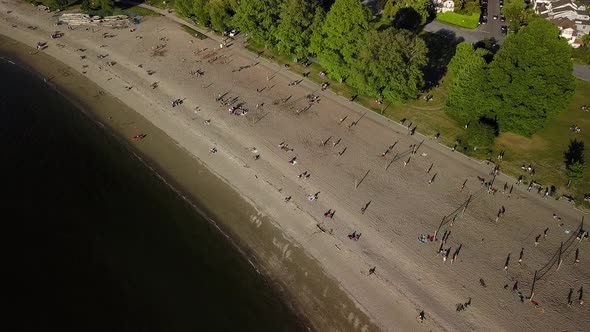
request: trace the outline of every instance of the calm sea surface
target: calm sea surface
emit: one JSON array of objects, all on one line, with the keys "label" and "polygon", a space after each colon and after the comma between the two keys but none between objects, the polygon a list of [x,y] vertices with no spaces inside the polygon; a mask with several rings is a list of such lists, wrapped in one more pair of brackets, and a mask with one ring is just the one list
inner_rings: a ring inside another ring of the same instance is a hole
[{"label": "calm sea surface", "polygon": [[4,225],[11,224],[15,231],[2,233],[15,243],[9,253],[18,264],[9,271],[18,279],[15,285],[8,285],[17,295],[15,303],[9,303],[22,318],[18,330],[43,331],[299,331],[301,327],[292,314],[264,281],[222,236],[130,153],[121,144],[33,75],[0,59],[0,166],[2,198],[0,205]]}]

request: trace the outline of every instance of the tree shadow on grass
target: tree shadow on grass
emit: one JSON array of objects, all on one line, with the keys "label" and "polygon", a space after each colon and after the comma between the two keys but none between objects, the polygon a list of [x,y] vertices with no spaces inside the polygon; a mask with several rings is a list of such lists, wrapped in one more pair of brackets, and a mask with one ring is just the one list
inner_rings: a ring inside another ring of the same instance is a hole
[{"label": "tree shadow on grass", "polygon": [[570,141],[568,149],[564,154],[564,160],[567,167],[577,162],[583,165],[584,161],[584,142],[574,139]]},{"label": "tree shadow on grass", "polygon": [[453,31],[442,29],[435,33],[427,32],[423,32],[419,35],[425,42],[428,48],[427,58],[429,59],[424,71],[424,78],[426,83],[426,89],[428,90],[437,85],[445,74],[446,74],[448,65],[455,53],[457,45],[464,40],[462,37],[457,38],[455,33]]}]

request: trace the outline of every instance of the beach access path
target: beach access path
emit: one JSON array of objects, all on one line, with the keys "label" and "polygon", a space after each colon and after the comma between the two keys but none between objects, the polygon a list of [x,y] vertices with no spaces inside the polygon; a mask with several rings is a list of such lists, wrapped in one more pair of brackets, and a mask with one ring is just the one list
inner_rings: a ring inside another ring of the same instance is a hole
[{"label": "beach access path", "polygon": [[[285,233],[285,238],[272,240],[283,243],[291,239],[324,267],[326,273],[334,278],[364,312],[381,330],[554,330],[561,329],[580,330],[590,312],[587,306],[567,306],[566,299],[569,288],[588,287],[588,241],[576,242],[563,253],[564,260],[559,270],[553,268],[535,283],[536,306],[527,301],[521,302],[516,292],[510,292],[517,280],[519,290],[529,297],[534,273],[547,265],[562,242],[567,242],[584,214],[562,203],[528,192],[522,186],[515,186],[512,194],[483,194],[478,175],[491,182],[491,166],[471,160],[418,133],[409,136],[407,129],[305,80],[300,84],[290,85],[298,76],[235,45],[219,49],[219,41],[194,39],[166,18],[148,17],[134,31],[55,27],[56,18],[18,1],[5,1],[1,5],[0,33],[33,46],[39,41],[48,41],[49,46],[44,52],[67,63],[144,116],[248,198]],[[422,234],[433,234],[443,218],[462,208],[469,197],[473,197],[462,217],[457,217],[444,247],[454,254],[460,248],[457,259],[444,262],[437,252],[441,242],[420,243],[417,238]],[[236,99],[250,110],[246,116],[231,115],[218,98]],[[360,331],[372,325],[359,316],[351,315],[350,308],[342,308],[339,315]],[[494,188],[514,184],[515,180],[501,174],[494,179]],[[289,247],[278,245],[281,259],[289,261]],[[55,29],[64,30],[65,36],[55,41],[48,38]],[[473,303],[466,311],[458,312],[455,306],[470,299]],[[572,249],[579,249],[581,261],[574,266]],[[548,236],[534,246],[535,238],[548,228]],[[355,231],[363,234],[358,241],[349,240],[348,235]],[[317,95],[321,102],[310,104],[307,100],[310,94]],[[184,99],[183,104],[173,108],[169,103],[176,98]],[[288,152],[277,147],[282,141],[295,150]],[[504,205],[506,214],[496,222],[497,211]],[[420,324],[416,318],[423,309],[427,320]],[[333,219],[322,216],[329,209],[337,211]],[[517,263],[521,248],[525,248],[522,265]],[[312,174],[306,180],[297,177],[306,170]],[[306,195],[319,193],[318,200],[310,201]],[[392,144],[392,149],[384,158],[380,155]],[[412,155],[410,146],[419,147],[417,153]],[[317,294],[318,298],[329,298],[331,294]],[[209,154],[211,147],[216,147],[219,153]],[[377,267],[374,275],[368,275],[371,267]],[[554,213],[562,218],[561,223],[552,217]],[[504,267],[509,253],[513,259]],[[296,166],[287,162],[297,157]],[[198,70],[204,73],[198,76],[190,73]],[[289,203],[282,201],[288,196],[293,197]],[[258,227],[255,217],[250,227]],[[164,52],[153,52],[160,45]],[[141,144],[149,144],[149,135]]]}]

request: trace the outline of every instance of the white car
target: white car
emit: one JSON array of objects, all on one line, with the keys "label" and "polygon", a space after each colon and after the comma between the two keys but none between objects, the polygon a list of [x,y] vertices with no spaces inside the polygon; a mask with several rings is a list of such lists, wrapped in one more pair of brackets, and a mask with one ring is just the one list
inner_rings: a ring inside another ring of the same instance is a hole
[{"label": "white car", "polygon": [[234,36],[238,35],[239,31],[235,29],[234,29],[230,31],[229,34],[230,37],[236,37]]}]

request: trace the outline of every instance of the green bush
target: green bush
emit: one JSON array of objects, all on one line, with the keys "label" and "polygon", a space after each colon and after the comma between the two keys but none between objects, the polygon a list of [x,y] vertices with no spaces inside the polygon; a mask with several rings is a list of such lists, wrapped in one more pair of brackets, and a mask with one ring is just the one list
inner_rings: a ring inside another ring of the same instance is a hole
[{"label": "green bush", "polygon": [[488,123],[485,121],[478,121],[474,123],[470,123],[466,131],[465,143],[469,149],[474,151],[480,149],[488,148],[492,146],[497,133],[497,129],[493,125]]}]

